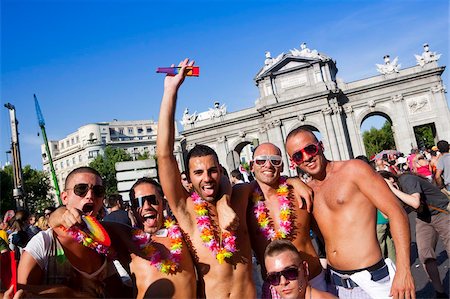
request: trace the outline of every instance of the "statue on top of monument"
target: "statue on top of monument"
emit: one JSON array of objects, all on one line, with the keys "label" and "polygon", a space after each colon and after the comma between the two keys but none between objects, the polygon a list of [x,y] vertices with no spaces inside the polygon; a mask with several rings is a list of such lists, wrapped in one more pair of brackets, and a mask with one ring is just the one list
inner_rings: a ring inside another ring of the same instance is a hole
[{"label": "statue on top of monument", "polygon": [[441,55],[442,54],[438,54],[435,52],[430,51],[428,43],[425,43],[423,46],[424,52],[420,55],[414,55],[416,59],[417,65],[420,65],[422,68],[425,64],[430,63],[436,61],[438,61]]},{"label": "statue on top of monument", "polygon": [[194,112],[191,116],[189,113],[189,109],[187,108],[185,108],[181,122],[181,123],[183,126],[187,126],[189,124],[194,124],[194,123],[197,119],[197,112]]},{"label": "statue on top of monument", "polygon": [[218,101],[214,102],[214,108],[209,108],[209,113],[210,119],[218,118],[225,115],[226,113],[226,106],[224,103],[221,107],[220,104],[221,103],[217,102]]},{"label": "statue on top of monument", "polygon": [[299,50],[295,48],[292,50],[290,50],[291,55],[296,56],[302,57],[313,58],[324,60],[326,59],[326,57],[322,55],[316,50],[312,50],[308,48],[306,43],[303,42],[300,46],[300,50]]},{"label": "statue on top of monument", "polygon": [[398,73],[401,65],[399,64],[398,63],[398,57],[395,57],[391,64],[389,55],[386,55],[383,57],[385,64],[376,64],[377,70],[379,72],[386,75],[387,74]]}]

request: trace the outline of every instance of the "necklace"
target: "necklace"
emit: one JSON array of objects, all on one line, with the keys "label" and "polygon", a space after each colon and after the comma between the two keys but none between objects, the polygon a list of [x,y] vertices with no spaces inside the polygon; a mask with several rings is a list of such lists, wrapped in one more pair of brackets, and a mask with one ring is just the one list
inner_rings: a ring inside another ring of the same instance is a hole
[{"label": "necklace", "polygon": [[222,242],[218,242],[215,237],[213,224],[212,225],[207,206],[207,202],[201,198],[198,194],[194,192],[190,195],[194,203],[194,210],[197,215],[196,218],[197,225],[200,232],[203,243],[207,248],[215,254],[216,258],[221,265],[224,262],[225,258],[231,258],[233,254],[236,250],[236,246],[235,242],[236,238],[233,233],[229,232],[221,232],[221,238]]},{"label": "necklace", "polygon": [[280,207],[279,224],[279,230],[275,233],[269,214],[269,212],[264,202],[264,196],[259,186],[254,190],[252,198],[253,202],[254,202],[253,211],[257,220],[259,228],[267,240],[283,239],[288,237],[292,229],[291,214],[291,210],[294,208],[288,196],[289,192],[285,177],[280,177],[279,182],[279,186],[276,191]]},{"label": "necklace", "polygon": [[181,261],[182,245],[182,234],[179,227],[174,220],[170,219],[166,220],[164,225],[168,230],[168,235],[170,239],[170,252],[168,258],[163,258],[160,251],[152,245],[151,235],[139,229],[134,229],[132,232],[132,239],[140,248],[147,258],[149,258],[150,264],[158,269],[161,273],[170,274],[175,274]]},{"label": "necklace", "polygon": [[89,216],[82,216],[82,220],[84,221],[85,226],[73,226],[67,229],[62,227],[75,241],[87,247],[95,250],[100,254],[107,255],[111,242],[109,236],[103,227],[98,221],[95,217]]}]

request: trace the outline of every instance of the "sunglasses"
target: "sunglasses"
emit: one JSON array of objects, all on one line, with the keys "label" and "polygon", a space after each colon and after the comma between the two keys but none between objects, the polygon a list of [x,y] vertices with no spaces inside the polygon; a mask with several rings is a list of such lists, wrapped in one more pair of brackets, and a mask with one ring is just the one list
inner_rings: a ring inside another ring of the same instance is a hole
[{"label": "sunglasses", "polygon": [[303,162],[304,160],[304,154],[306,154],[310,156],[314,156],[318,153],[320,146],[320,142],[316,143],[308,145],[302,149],[299,150],[294,153],[291,158],[294,163],[299,164]]},{"label": "sunglasses", "polygon": [[292,266],[279,272],[275,272],[269,273],[268,272],[267,279],[266,279],[269,284],[274,286],[278,286],[280,283],[281,276],[285,277],[286,280],[291,280],[289,281],[295,280],[298,278],[299,274],[299,269],[296,267]]},{"label": "sunglasses", "polygon": [[277,155],[262,155],[260,156],[256,156],[253,161],[256,165],[260,166],[264,166],[268,160],[272,166],[277,167],[281,166],[282,162],[282,157]]},{"label": "sunglasses", "polygon": [[145,202],[147,201],[150,205],[158,205],[159,203],[156,197],[156,195],[152,194],[153,195],[149,195],[135,198],[131,199],[131,203],[133,208],[141,208],[143,207]]},{"label": "sunglasses", "polygon": [[89,190],[92,190],[95,197],[104,197],[105,193],[105,187],[101,185],[91,185],[83,183],[79,183],[81,184],[77,184],[72,188],[68,188],[65,190],[73,190],[74,194],[81,197],[85,197]]}]

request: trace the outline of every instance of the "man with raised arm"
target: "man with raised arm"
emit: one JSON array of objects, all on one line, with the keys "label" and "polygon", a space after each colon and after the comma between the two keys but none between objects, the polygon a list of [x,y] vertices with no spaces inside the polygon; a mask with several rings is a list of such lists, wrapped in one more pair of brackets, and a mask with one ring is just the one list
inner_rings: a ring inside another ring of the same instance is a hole
[{"label": "man with raised arm", "polygon": [[169,204],[183,231],[188,235],[198,272],[199,279],[204,281],[206,298],[254,298],[256,294],[252,276],[251,250],[246,221],[246,214],[247,202],[232,201],[231,205],[238,217],[241,224],[235,232],[226,231],[221,229],[218,214],[219,205],[218,201],[222,170],[215,151],[204,145],[197,145],[188,153],[187,162],[187,174],[193,186],[195,192],[190,195],[181,184],[180,175],[176,159],[173,155],[174,145],[174,129],[176,103],[178,90],[185,78],[185,66],[192,66],[194,62],[186,59],[179,64],[181,71],[175,76],[166,76],[164,83],[164,94],[162,99],[158,124],[157,148],[158,170],[161,184]]},{"label": "man with raised arm", "polygon": [[[331,279],[337,290],[339,298],[386,298],[390,296],[397,298],[415,298],[414,282],[410,270],[410,234],[408,222],[405,212],[382,178],[365,163],[359,160],[341,161],[328,161],[323,154],[323,146],[311,131],[299,127],[287,135],[286,148],[292,162],[296,164],[299,168],[312,176],[312,181],[307,184],[314,190],[314,206],[313,215],[324,238]],[[397,254],[396,273],[392,264],[389,259],[383,260],[376,233],[376,209],[378,209],[390,219],[391,230]]]}]

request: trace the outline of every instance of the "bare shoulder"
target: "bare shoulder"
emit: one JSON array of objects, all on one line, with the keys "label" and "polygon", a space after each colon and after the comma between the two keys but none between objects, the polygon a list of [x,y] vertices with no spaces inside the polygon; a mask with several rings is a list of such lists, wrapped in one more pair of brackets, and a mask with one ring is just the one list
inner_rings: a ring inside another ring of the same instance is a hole
[{"label": "bare shoulder", "polygon": [[359,175],[368,175],[375,174],[375,171],[366,162],[356,159],[350,159],[352,160],[340,161],[335,161],[334,160],[336,172],[337,171],[347,174],[351,174],[352,176]]}]

